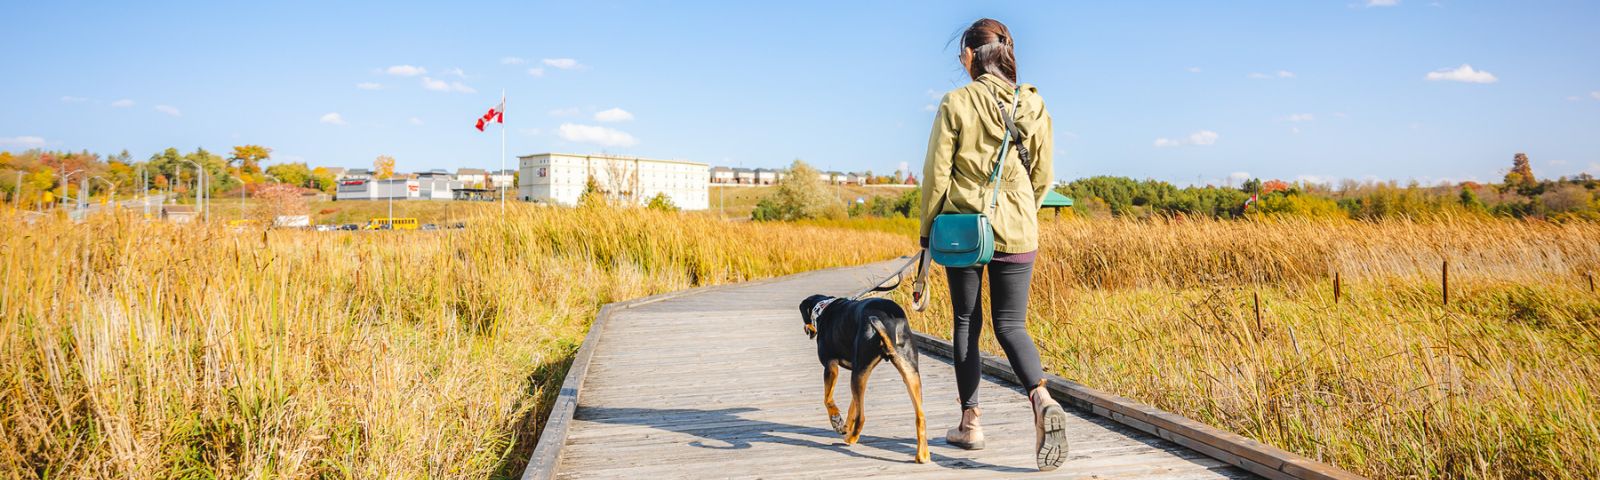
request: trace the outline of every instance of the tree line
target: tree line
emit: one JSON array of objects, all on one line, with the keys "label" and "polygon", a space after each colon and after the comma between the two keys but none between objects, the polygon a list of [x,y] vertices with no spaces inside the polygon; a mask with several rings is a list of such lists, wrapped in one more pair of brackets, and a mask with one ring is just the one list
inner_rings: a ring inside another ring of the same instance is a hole
[{"label": "tree line", "polygon": [[35,208],[44,208],[66,198],[78,199],[86,187],[89,199],[107,200],[114,191],[117,197],[127,198],[142,191],[166,193],[176,196],[178,201],[185,201],[198,189],[209,195],[245,188],[251,193],[266,185],[282,184],[309,190],[332,193],[336,187],[335,175],[323,168],[311,168],[302,162],[280,163],[262,168],[263,163],[271,159],[271,148],[256,145],[235,146],[226,157],[199,147],[185,154],[174,148],[168,148],[138,162],[125,150],[113,155],[98,154],[86,150],[77,152],[34,149],[18,152],[0,152],[0,192],[4,193],[8,203]]}]

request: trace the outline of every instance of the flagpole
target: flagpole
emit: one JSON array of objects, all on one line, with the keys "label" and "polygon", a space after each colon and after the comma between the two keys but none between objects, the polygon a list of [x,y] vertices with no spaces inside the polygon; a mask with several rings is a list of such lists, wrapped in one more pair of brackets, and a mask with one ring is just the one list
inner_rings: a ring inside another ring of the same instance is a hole
[{"label": "flagpole", "polygon": [[[503,120],[505,99],[505,91],[503,88],[502,95],[502,100],[501,111],[499,114],[499,118],[502,129],[502,142],[501,173],[503,174],[505,170],[506,158],[506,127]],[[505,189],[504,182],[501,182],[500,189],[501,196],[500,200],[502,217],[505,212]]]}]

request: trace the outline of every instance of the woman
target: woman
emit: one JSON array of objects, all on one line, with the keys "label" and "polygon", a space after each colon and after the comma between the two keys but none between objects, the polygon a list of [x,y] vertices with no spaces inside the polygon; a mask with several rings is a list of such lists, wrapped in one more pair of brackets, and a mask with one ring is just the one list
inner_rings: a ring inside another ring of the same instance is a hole
[{"label": "woman", "polygon": [[980,295],[985,269],[989,276],[992,320],[995,334],[1017,376],[1028,389],[1036,426],[1036,457],[1040,470],[1055,470],[1066,457],[1065,413],[1045,389],[1039,353],[1026,329],[1026,314],[1033,264],[1038,246],[1037,214],[1052,177],[1052,121],[1034,86],[1018,85],[1012,36],[1002,23],[983,18],[964,30],[959,61],[974,81],[944,95],[934,121],[923,172],[921,237],[925,248],[934,217],[942,213],[978,213],[988,207],[994,186],[988,182],[1007,131],[1005,119],[1015,104],[1013,146],[1006,152],[996,208],[986,212],[994,228],[995,254],[988,266],[946,269],[953,311],[955,362],[962,413],[960,424],[947,433],[947,442],[970,450],[984,447],[976,394],[981,375],[978,343],[982,327]]}]

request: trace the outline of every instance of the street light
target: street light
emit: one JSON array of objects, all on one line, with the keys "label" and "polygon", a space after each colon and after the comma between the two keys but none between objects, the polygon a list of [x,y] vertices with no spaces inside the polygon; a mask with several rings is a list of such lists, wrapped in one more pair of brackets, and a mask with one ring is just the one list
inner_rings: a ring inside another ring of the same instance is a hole
[{"label": "street light", "polygon": [[205,189],[204,187],[205,171],[201,165],[191,160],[182,160],[185,162],[195,166],[197,171],[196,194],[196,207],[200,209],[204,221],[209,221],[209,213],[204,204],[202,193]]},{"label": "street light", "polygon": [[78,173],[83,172],[83,169],[78,169],[67,173],[62,176],[60,180],[60,184],[62,192],[62,199],[64,200],[68,191],[67,188],[69,184],[68,179],[73,175]]},{"label": "street light", "polygon": [[103,182],[110,187],[111,193],[109,200],[109,204],[114,208],[118,206],[116,203],[117,202],[116,195],[117,186],[112,182],[100,176],[92,176],[91,178]]}]

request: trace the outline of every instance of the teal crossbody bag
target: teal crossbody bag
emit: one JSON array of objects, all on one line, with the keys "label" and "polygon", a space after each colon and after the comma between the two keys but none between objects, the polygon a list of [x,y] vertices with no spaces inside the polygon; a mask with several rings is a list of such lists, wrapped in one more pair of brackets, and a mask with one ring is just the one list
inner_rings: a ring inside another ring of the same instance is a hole
[{"label": "teal crossbody bag", "polygon": [[[929,235],[928,248],[932,261],[949,268],[961,268],[985,265],[992,260],[994,253],[994,231],[986,213],[996,207],[999,193],[999,182],[1008,147],[1012,141],[1012,129],[1014,124],[1003,110],[1001,115],[1006,118],[1006,134],[988,182],[994,185],[988,207],[981,213],[950,213],[937,215],[933,220]],[[1014,94],[1013,113],[1020,98],[1020,87]]]}]

